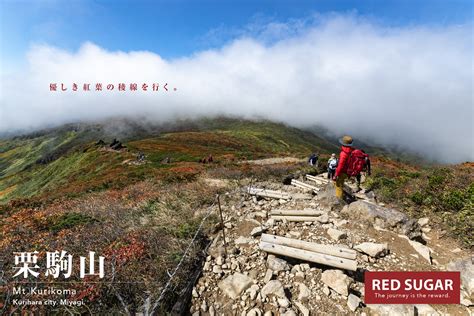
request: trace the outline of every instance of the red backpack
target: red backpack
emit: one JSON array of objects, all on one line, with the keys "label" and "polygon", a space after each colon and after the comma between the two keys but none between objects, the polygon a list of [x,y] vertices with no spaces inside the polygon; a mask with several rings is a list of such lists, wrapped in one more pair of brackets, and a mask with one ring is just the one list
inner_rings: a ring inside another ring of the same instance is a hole
[{"label": "red backpack", "polygon": [[366,164],[366,162],[369,156],[360,150],[356,149],[351,152],[348,162],[348,164],[347,175],[351,177],[354,176],[358,175],[364,168]]}]

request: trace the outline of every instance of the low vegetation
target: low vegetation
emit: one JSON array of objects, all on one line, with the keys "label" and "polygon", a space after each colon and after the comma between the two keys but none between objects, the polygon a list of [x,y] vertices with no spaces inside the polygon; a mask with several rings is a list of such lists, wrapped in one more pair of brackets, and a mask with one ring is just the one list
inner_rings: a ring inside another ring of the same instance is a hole
[{"label": "low vegetation", "polygon": [[[83,299],[88,307],[73,307],[72,312],[120,313],[126,305],[132,314],[142,311],[147,297],[144,293],[153,293],[149,298],[153,304],[173,268],[181,260],[184,250],[194,236],[208,207],[213,204],[216,195],[221,189],[207,185],[201,179],[206,177],[226,179],[236,182],[249,177],[280,177],[298,167],[291,164],[283,164],[270,167],[242,164],[244,160],[288,155],[304,157],[311,151],[333,146],[315,136],[280,124],[233,120],[178,127],[172,131],[127,133],[127,138],[121,139],[127,149],[118,151],[107,148],[113,136],[108,136],[95,126],[71,126],[0,141],[1,176],[0,181],[0,228],[2,235],[0,242],[0,259],[4,267],[14,267],[14,251],[40,251],[42,263],[45,251],[64,250],[75,257],[84,256],[90,250],[107,257],[106,277],[93,285],[83,284],[76,273],[68,280],[67,285],[76,289],[78,293],[71,299]],[[189,273],[196,270],[195,265],[199,263],[201,250],[207,243],[206,236],[215,226],[217,218],[215,214],[209,218],[178,275],[164,301],[163,308],[169,309],[189,280]],[[6,303],[0,309],[15,310],[7,293],[15,281],[10,272],[1,284],[1,301]],[[61,312],[60,308],[33,307],[27,309],[39,313]],[[212,154],[214,158],[212,165],[199,163],[200,159]],[[46,287],[58,280],[43,276]],[[139,164],[136,157],[142,151],[146,159]],[[25,284],[34,284],[37,279],[29,277]],[[104,139],[106,144],[95,144],[100,139]],[[222,205],[226,206],[226,196],[222,197]]]},{"label": "low vegetation", "polygon": [[[192,122],[184,122],[167,128],[173,132],[163,130],[158,132],[158,127],[145,133],[139,129],[125,133],[127,150],[117,151],[109,150],[107,145],[103,147],[94,144],[103,137],[108,143],[115,137],[111,136],[98,126],[92,125],[79,126],[73,125],[16,138],[0,141],[0,203],[5,203],[17,199],[31,198],[45,202],[64,196],[74,197],[87,192],[122,188],[127,185],[148,179],[164,179],[169,182],[187,180],[206,169],[197,162],[202,158],[212,154],[218,165],[228,165],[242,160],[291,155],[304,157],[311,151],[327,152],[338,148],[330,143],[310,133],[275,123],[221,119]],[[146,155],[146,164],[131,164],[126,162],[134,161],[139,151]],[[163,163],[168,158],[171,163]]]},{"label": "low vegetation", "polygon": [[[99,314],[106,310],[113,315],[122,312],[126,305],[131,315],[140,312],[148,297],[153,302],[192,239],[209,207],[214,203],[216,194],[239,188],[253,179],[282,181],[288,174],[325,172],[324,162],[338,147],[310,133],[275,123],[220,119],[181,123],[165,128],[145,128],[134,126],[128,132],[121,132],[120,139],[127,148],[119,151],[111,150],[107,144],[118,135],[100,126],[72,125],[57,129],[0,141],[0,262],[8,269],[13,266],[13,252],[65,250],[76,257],[83,256],[90,250],[106,256],[108,273],[104,279],[91,286],[82,283],[76,274],[66,283],[78,290],[75,299],[84,299],[88,307],[73,307],[71,312]],[[373,159],[374,172],[365,185],[375,190],[381,201],[392,204],[416,217],[436,214],[440,226],[472,248],[474,189],[473,183],[474,165],[467,164],[456,167],[416,167],[379,156]],[[207,246],[207,234],[215,229],[218,218],[215,214],[210,217],[191,252],[164,303],[166,309],[177,299],[202,256],[202,248]],[[268,165],[248,164],[245,160],[289,156],[305,158],[313,151],[321,152],[321,164],[318,170],[308,167],[305,162]],[[0,309],[13,311],[6,289],[12,287],[13,277],[9,273],[0,284],[0,302],[6,302]],[[61,309],[48,309],[36,307],[30,310],[39,313],[63,313]],[[226,187],[210,185],[204,181],[209,178],[224,181]],[[198,160],[211,154],[215,161],[211,164],[203,164]],[[137,160],[138,152],[146,155],[143,162]],[[224,208],[229,198],[223,195],[222,202]],[[47,278],[45,286],[52,284],[55,279]],[[107,145],[95,145],[102,138]],[[30,278],[25,282],[32,285],[36,280]]]},{"label": "low vegetation", "polygon": [[380,201],[400,207],[414,217],[428,216],[437,218],[439,222],[439,227],[463,242],[465,246],[470,248],[474,247],[474,165],[469,163],[449,167],[441,166],[424,167],[424,168],[405,165],[388,160],[381,159],[375,165],[373,176],[369,178],[366,184],[368,188],[376,191]]},{"label": "low vegetation", "polygon": [[[77,260],[80,256],[86,256],[90,250],[106,257],[106,276],[97,283],[88,284],[79,278],[78,263],[74,262],[73,275],[67,281],[67,288],[74,288],[77,292],[71,299],[84,300],[88,307],[74,307],[70,310],[78,313],[89,312],[99,314],[105,310],[115,314],[123,311],[122,301],[126,304],[132,314],[142,311],[146,298],[143,293],[160,293],[161,287],[169,277],[166,271],[171,271],[180,259],[182,254],[194,235],[204,213],[219,191],[208,187],[197,181],[189,183],[169,184],[147,181],[128,186],[123,189],[112,189],[102,192],[92,193],[84,197],[54,202],[40,208],[18,207],[8,216],[2,216],[0,227],[2,234],[0,245],[0,258],[4,267],[14,267],[13,252],[35,250],[40,252],[40,265],[44,267],[44,251],[65,250]],[[206,222],[193,250],[173,285],[178,289],[183,288],[188,280],[187,273],[199,258],[199,250],[206,245],[206,237],[208,230],[213,228],[217,217],[213,216]],[[39,285],[41,289],[50,286],[61,287],[54,282],[59,280],[42,275],[37,279],[31,276],[26,280],[22,280],[24,286],[35,284],[38,280],[47,282]],[[6,283],[0,284],[1,302],[7,301],[7,288],[11,289],[16,279],[9,272],[3,277]],[[59,312],[62,308],[45,310],[45,306],[28,309],[41,314]],[[174,290],[167,299],[172,303]],[[9,304],[9,310],[14,311],[16,307]],[[151,296],[152,303],[158,297]],[[98,281],[92,277],[85,280]],[[165,301],[164,307],[169,307]]]}]

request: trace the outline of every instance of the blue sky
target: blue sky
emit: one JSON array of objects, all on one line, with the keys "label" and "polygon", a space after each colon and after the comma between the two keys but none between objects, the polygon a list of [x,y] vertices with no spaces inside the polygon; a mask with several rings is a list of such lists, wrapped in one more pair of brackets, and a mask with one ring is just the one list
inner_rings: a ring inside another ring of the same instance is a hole
[{"label": "blue sky", "polygon": [[[0,131],[37,129],[71,122],[106,119],[111,115],[141,117],[159,121],[218,115],[265,118],[299,127],[321,125],[336,134],[349,134],[380,144],[398,146],[444,161],[473,161],[473,152],[458,135],[472,135],[472,59],[473,55],[472,0],[393,0],[233,1],[203,1],[47,0],[0,0],[1,17],[0,102]],[[166,82],[179,88],[174,94],[121,93],[50,93],[50,82],[119,82]]]},{"label": "blue sky", "polygon": [[396,0],[373,0],[351,1],[347,0],[279,1],[262,0],[225,1],[124,1],[72,0],[68,1],[50,0],[1,0],[1,42],[2,60],[4,67],[12,68],[23,60],[31,44],[45,44],[72,51],[78,49],[83,42],[90,41],[108,50],[120,50],[124,51],[143,50],[152,51],[167,59],[190,55],[195,52],[220,46],[242,34],[242,30],[247,30],[247,34],[252,32],[251,26],[274,21],[284,23],[293,19],[303,19],[314,14],[341,13],[352,13],[388,26],[461,24],[472,20],[472,2],[467,0]]}]

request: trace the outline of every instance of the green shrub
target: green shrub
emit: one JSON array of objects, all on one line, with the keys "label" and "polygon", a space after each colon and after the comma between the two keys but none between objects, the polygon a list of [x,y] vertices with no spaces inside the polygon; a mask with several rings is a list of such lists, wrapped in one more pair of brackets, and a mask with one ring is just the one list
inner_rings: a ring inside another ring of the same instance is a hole
[{"label": "green shrub", "polygon": [[411,180],[412,182],[412,179],[406,176],[398,176],[400,177],[396,178],[396,186],[399,187],[400,187],[410,182]]},{"label": "green shrub", "polygon": [[66,213],[62,215],[51,220],[49,225],[50,231],[57,232],[61,230],[74,227],[80,225],[84,225],[98,221],[90,216],[79,213]]},{"label": "green shrub", "polygon": [[176,237],[180,238],[181,239],[192,238],[195,233],[198,227],[197,223],[184,223],[180,225],[179,225],[176,231]]},{"label": "green shrub", "polygon": [[411,195],[410,198],[414,203],[418,205],[422,205],[425,199],[425,195],[421,192],[418,191]]},{"label": "green shrub", "polygon": [[381,197],[387,201],[391,201],[396,198],[397,190],[400,186],[401,182],[396,179],[392,179],[385,176],[381,174],[377,174],[372,177],[368,178],[365,184],[366,184],[368,190],[376,190]]},{"label": "green shrub", "polygon": [[176,252],[172,252],[169,256],[172,262],[176,263],[175,264],[179,263],[182,258],[183,254],[183,253],[179,251],[174,251]]},{"label": "green shrub", "polygon": [[445,181],[445,177],[440,175],[431,175],[433,176],[429,176],[428,183],[428,185],[432,188],[438,187],[440,185]]},{"label": "green shrub", "polygon": [[419,178],[421,174],[420,172],[412,172],[405,170],[400,170],[399,173],[402,177],[403,176],[410,178]]},{"label": "green shrub", "polygon": [[374,177],[367,179],[370,180],[366,182],[368,187],[371,189],[386,189],[384,188],[390,189],[394,189],[398,186],[397,185],[396,181],[390,178],[388,178],[382,175],[375,175]]},{"label": "green shrub", "polygon": [[151,214],[157,212],[159,209],[159,202],[155,200],[150,200],[146,202],[146,203],[142,208],[142,209],[145,214]]},{"label": "green shrub", "polygon": [[433,203],[433,197],[432,195],[428,195],[424,200],[424,204],[427,205],[432,205]]},{"label": "green shrub", "polygon": [[467,199],[472,203],[474,203],[474,183],[471,183],[467,190]]},{"label": "green shrub", "polygon": [[450,171],[448,169],[442,168],[440,169],[435,169],[432,174],[428,176],[428,185],[430,188],[434,188],[438,187],[445,182],[446,178]]},{"label": "green shrub", "polygon": [[462,210],[466,202],[467,202],[466,195],[463,191],[459,190],[451,190],[453,191],[449,191],[443,195],[442,202],[445,207],[451,210],[457,211]]},{"label": "green shrub", "polygon": [[459,212],[454,214],[450,214],[449,219],[450,229],[452,234],[463,242],[466,247],[470,248],[474,247],[474,210],[472,203],[470,206]]}]

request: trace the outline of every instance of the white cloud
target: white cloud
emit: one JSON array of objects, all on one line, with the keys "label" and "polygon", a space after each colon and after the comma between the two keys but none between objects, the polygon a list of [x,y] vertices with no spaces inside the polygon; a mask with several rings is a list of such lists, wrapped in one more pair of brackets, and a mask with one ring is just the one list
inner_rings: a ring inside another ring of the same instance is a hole
[{"label": "white cloud", "polygon": [[[442,27],[417,27],[389,28],[371,23],[352,16],[332,16],[310,25],[293,22],[287,25],[271,23],[255,38],[244,35],[220,48],[204,51],[181,59],[165,60],[153,52],[111,52],[91,43],[86,43],[75,53],[48,46],[34,46],[29,53],[29,69],[25,72],[2,78],[0,102],[0,132],[56,125],[72,121],[98,119],[123,115],[152,118],[158,121],[166,121],[179,117],[195,117],[203,115],[237,115],[247,117],[263,117],[297,126],[324,125],[337,134],[348,133],[358,137],[369,138],[381,144],[396,145],[420,152],[431,158],[452,162],[474,161],[473,128],[473,78],[471,25]],[[116,86],[118,82],[165,83],[179,90],[166,93],[140,92],[49,92],[50,82],[65,83],[112,83]],[[285,35],[269,44],[262,36],[266,32]],[[291,32],[290,27],[298,27],[297,32]]]}]

